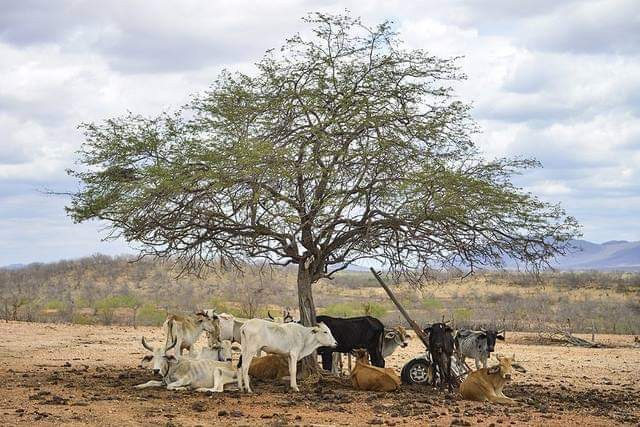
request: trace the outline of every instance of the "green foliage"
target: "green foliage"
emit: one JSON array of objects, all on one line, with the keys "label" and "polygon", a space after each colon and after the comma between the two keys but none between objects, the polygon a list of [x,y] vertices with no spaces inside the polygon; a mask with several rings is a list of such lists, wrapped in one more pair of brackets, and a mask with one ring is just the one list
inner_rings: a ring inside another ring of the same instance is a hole
[{"label": "green foliage", "polygon": [[303,280],[314,282],[359,259],[372,258],[387,263],[394,273],[423,273],[427,265],[500,265],[506,255],[535,269],[566,249],[570,240],[579,234],[578,223],[558,206],[546,203],[513,185],[511,177],[539,164],[535,160],[512,158],[486,160],[471,141],[477,127],[469,115],[470,107],[458,99],[450,87],[463,78],[455,59],[440,59],[424,50],[405,47],[389,22],[369,27],[353,16],[313,14],[304,19],[313,30],[288,38],[281,49],[270,50],[250,74],[221,72],[209,91],[197,96],[183,110],[150,118],[135,114],[83,125],[86,140],[79,154],[82,170],[69,172],[82,183],[66,211],[77,221],[100,219],[112,225],[118,235],[139,242],[144,252],[184,261],[183,268],[197,271],[201,263],[235,265],[248,256],[274,262],[289,261],[307,270]]},{"label": "green foliage", "polygon": [[439,310],[443,308],[443,305],[441,301],[435,298],[427,297],[422,300],[422,307],[426,310],[431,311],[435,311]]},{"label": "green foliage", "polygon": [[140,307],[137,315],[137,319],[138,323],[145,325],[156,326],[162,325],[167,316],[166,311],[157,308],[154,304],[146,303]]},{"label": "green foliage", "polygon": [[375,317],[380,317],[384,315],[388,310],[384,305],[373,302],[362,303],[362,314]]},{"label": "green foliage", "polygon": [[458,308],[454,310],[453,315],[456,323],[468,323],[472,318],[473,310],[469,308]]},{"label": "green foliage", "polygon": [[51,310],[64,311],[67,306],[63,301],[57,300],[50,300],[46,302],[45,303],[42,308],[47,310]]},{"label": "green foliage", "polygon": [[343,302],[332,304],[319,310],[320,314],[339,317],[350,317],[368,315],[375,317],[381,317],[388,311],[386,307],[378,303],[372,302],[359,303],[359,302],[350,301],[348,302]]},{"label": "green foliage", "polygon": [[77,313],[75,313],[72,318],[72,323],[83,325],[91,325],[95,323],[93,318],[92,317],[85,314]]}]

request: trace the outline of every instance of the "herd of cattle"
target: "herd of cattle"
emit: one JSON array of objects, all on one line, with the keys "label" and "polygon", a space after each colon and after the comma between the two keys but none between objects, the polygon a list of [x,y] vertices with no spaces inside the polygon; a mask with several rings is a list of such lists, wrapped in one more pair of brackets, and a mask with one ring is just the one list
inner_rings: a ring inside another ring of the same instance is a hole
[{"label": "herd of cattle", "polygon": [[[300,324],[286,311],[280,319],[274,319],[269,312],[269,319],[241,319],[211,309],[201,311],[191,316],[169,315],[163,325],[166,336],[166,344],[154,349],[142,336],[142,346],[151,353],[143,356],[142,365],[148,364],[159,379],[135,386],[139,388],[164,387],[170,390],[189,390],[222,392],[227,384],[235,383],[241,391],[251,392],[251,378],[263,381],[289,379],[291,390],[298,391],[298,362],[315,351],[321,356],[323,369],[342,374],[342,354],[355,355],[355,366],[351,367],[351,357],[348,358],[350,375],[353,386],[359,390],[392,391],[399,387],[401,379],[393,369],[385,368],[385,359],[399,347],[406,347],[411,337],[402,326],[386,329],[380,320],[369,316],[346,318],[317,316],[317,326],[307,327]],[[415,384],[419,368],[427,367],[429,383],[450,387],[462,380],[459,391],[466,399],[504,403],[515,402],[502,393],[503,385],[509,381],[514,370],[525,372],[515,361],[515,357],[497,356],[498,365],[487,367],[488,359],[495,348],[496,340],[504,340],[504,331],[488,330],[455,330],[444,322],[427,326],[424,331],[428,336],[427,354],[408,363],[402,373],[402,381]],[[208,344],[197,353],[194,345],[203,332],[207,334]],[[477,370],[471,372],[465,362],[466,357],[474,359]],[[233,351],[241,352],[238,362],[234,367]],[[188,350],[190,355],[183,355],[183,350]]]}]

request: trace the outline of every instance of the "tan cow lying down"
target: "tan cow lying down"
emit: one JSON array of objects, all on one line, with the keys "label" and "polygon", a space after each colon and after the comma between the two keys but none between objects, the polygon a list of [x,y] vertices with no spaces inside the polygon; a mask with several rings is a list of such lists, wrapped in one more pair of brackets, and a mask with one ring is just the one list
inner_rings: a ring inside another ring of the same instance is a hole
[{"label": "tan cow lying down", "polygon": [[518,404],[515,400],[505,396],[502,391],[505,384],[511,380],[513,369],[523,373],[527,371],[515,362],[515,354],[512,358],[496,355],[499,364],[491,367],[477,370],[470,373],[460,386],[460,391],[463,397],[468,400],[485,401],[507,404]]},{"label": "tan cow lying down", "polygon": [[268,380],[281,379],[289,376],[289,368],[287,356],[276,354],[271,354],[252,359],[249,371],[250,377],[262,380]]},{"label": "tan cow lying down", "polygon": [[354,388],[361,390],[378,391],[392,391],[397,389],[402,381],[393,369],[376,367],[369,365],[368,354],[365,350],[359,349],[354,351],[354,355],[356,359],[355,366],[351,373],[351,378]]}]

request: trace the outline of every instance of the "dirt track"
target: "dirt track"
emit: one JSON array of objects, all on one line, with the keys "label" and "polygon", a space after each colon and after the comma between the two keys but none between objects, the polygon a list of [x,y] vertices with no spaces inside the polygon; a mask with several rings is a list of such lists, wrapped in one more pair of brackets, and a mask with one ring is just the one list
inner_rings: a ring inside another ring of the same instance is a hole
[{"label": "dirt track", "polygon": [[[639,424],[640,420],[640,349],[630,347],[633,339],[627,336],[601,336],[596,339],[616,348],[590,349],[538,345],[530,334],[508,333],[506,344],[499,343],[497,349],[506,354],[514,353],[528,370],[527,374],[518,374],[513,382],[505,388],[505,394],[522,402],[518,407],[506,407],[463,401],[457,396],[425,387],[404,387],[397,393],[358,392],[337,383],[301,384],[302,393],[288,393],[284,384],[256,384],[254,395],[239,394],[236,390],[213,396],[190,392],[172,392],[162,389],[136,390],[132,386],[151,379],[151,372],[137,367],[144,351],[138,340],[142,334],[157,345],[162,339],[159,328],[107,327],[9,322],[0,324],[0,380],[3,386],[0,392],[0,425],[85,425],[121,425],[144,424],[177,425],[362,425],[373,424],[396,425],[491,425],[577,425]],[[397,369],[412,356],[422,351],[420,343],[415,340],[410,346],[387,359],[389,365]]]}]

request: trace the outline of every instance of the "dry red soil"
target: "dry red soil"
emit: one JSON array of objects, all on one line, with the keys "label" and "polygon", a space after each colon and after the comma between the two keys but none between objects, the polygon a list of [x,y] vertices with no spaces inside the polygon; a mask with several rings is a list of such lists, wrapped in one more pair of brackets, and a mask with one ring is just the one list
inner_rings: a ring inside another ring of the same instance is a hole
[{"label": "dry red soil", "polygon": [[[387,393],[360,392],[350,388],[348,381],[301,383],[301,393],[288,392],[285,384],[256,383],[252,395],[231,391],[214,395],[158,389],[136,390],[133,386],[153,378],[151,372],[138,367],[144,352],[139,339],[143,335],[156,346],[163,340],[160,328],[108,327],[10,322],[0,324],[0,425],[165,425],[169,426],[226,425],[401,425],[637,425],[640,421],[640,349],[633,347],[633,338],[628,336],[597,336],[597,341],[607,344],[610,348],[589,349],[540,344],[532,334],[508,333],[506,343],[498,343],[497,351],[517,357],[529,372],[519,375],[505,389],[505,394],[516,399],[520,405],[511,407],[464,401],[455,393],[439,391],[429,387],[403,386],[399,392]],[[425,349],[415,340],[411,345],[387,359],[388,365],[398,370],[409,359]]]}]

